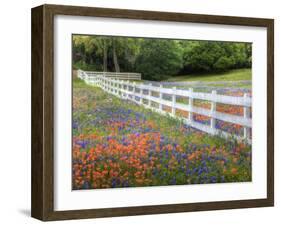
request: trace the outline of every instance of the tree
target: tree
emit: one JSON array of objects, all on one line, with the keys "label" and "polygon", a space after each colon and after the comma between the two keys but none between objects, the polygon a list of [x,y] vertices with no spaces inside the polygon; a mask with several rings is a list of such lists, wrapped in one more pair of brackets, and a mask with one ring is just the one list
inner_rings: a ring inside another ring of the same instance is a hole
[{"label": "tree", "polygon": [[169,40],[146,39],[145,38],[141,44],[139,54],[136,60],[136,71],[142,73],[143,79],[154,80],[160,80],[168,77],[169,76],[176,75],[182,67],[182,51],[178,42],[177,41]]},{"label": "tree", "polygon": [[103,40],[103,71],[106,72],[107,70],[107,63],[108,59],[107,54],[107,40],[105,37]]},{"label": "tree", "polygon": [[115,72],[120,72],[120,67],[118,61],[117,51],[116,46],[117,45],[116,42],[117,42],[115,38],[112,38],[112,49],[113,49],[112,51],[113,55],[113,59],[115,70]]},{"label": "tree", "polygon": [[211,72],[219,72],[237,68],[244,68],[251,67],[252,61],[252,45],[249,43],[241,43],[214,41],[171,40],[125,37],[85,36],[87,35],[73,35],[73,59],[74,67],[86,70],[126,72],[141,72],[144,79],[161,80],[170,76],[181,75],[185,75],[190,73]]},{"label": "tree", "polygon": [[224,71],[235,68],[242,68],[250,66],[249,61],[249,56],[251,56],[251,46],[249,50],[247,48],[252,45],[241,43],[217,42],[211,41],[192,41],[188,42],[181,43],[184,50],[183,59],[184,57],[184,65],[182,73],[199,72],[217,72]]}]

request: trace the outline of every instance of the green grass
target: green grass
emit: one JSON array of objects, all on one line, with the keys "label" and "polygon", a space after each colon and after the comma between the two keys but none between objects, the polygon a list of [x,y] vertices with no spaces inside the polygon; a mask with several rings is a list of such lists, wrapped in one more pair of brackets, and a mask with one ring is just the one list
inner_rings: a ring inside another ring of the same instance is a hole
[{"label": "green grass", "polygon": [[79,78],[75,78],[74,80],[73,78],[73,88],[90,88],[91,90],[92,86],[86,84],[83,80]]},{"label": "green grass", "polygon": [[252,72],[251,69],[237,69],[235,70],[231,70],[226,72],[220,73],[211,73],[197,74],[193,74],[178,76],[171,77],[165,81],[177,82],[184,81],[236,81],[247,80],[251,80],[252,76]]}]

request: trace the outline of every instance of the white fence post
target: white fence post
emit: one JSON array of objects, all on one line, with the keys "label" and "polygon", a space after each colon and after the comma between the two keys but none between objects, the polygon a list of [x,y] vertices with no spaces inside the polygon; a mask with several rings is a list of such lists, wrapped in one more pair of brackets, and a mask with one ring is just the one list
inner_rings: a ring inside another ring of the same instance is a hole
[{"label": "white fence post", "polygon": [[118,93],[121,98],[122,98],[122,81],[123,80],[119,81],[118,89]]},{"label": "white fence post", "polygon": [[117,86],[117,93],[120,98],[121,94],[121,90],[120,92],[121,87],[120,89],[121,85],[121,81],[118,81]]},{"label": "white fence post", "polygon": [[106,90],[106,79],[107,78],[103,77],[103,89]]},{"label": "white fence post", "polygon": [[115,83],[114,79],[111,79],[111,84],[112,94],[116,95],[115,94]]},{"label": "white fence post", "polygon": [[172,99],[172,111],[171,111],[173,116],[177,115],[176,114],[176,106],[175,108],[176,102],[176,87],[173,87],[172,90],[173,90]]},{"label": "white fence post", "polygon": [[127,98],[127,81],[124,81],[123,86],[123,97],[126,98]]},{"label": "white fence post", "polygon": [[159,97],[159,110],[162,111],[163,111],[163,107],[162,103],[163,95],[161,90],[163,87],[162,83],[161,85],[160,83]]},{"label": "white fence post", "polygon": [[113,95],[114,91],[113,85],[114,83],[113,84],[113,80],[114,79],[110,78],[110,90]]},{"label": "white fence post", "polygon": [[[249,139],[250,137],[250,130],[249,128],[245,126],[243,129],[243,135],[244,139]],[[244,114],[244,118],[250,118],[250,108],[245,106],[243,108]],[[248,97],[249,96],[247,92],[246,94],[245,92],[244,97],[245,103],[246,101],[246,100]]]},{"label": "white fence post", "polygon": [[126,96],[127,94],[127,99],[131,99],[130,96],[130,83],[131,82],[127,81],[127,87],[126,91],[127,89],[127,93]]},{"label": "white fence post", "polygon": [[114,86],[115,94],[117,97],[119,93],[118,89],[119,85],[117,80],[115,78],[115,85]]},{"label": "white fence post", "polygon": [[126,99],[129,99],[129,82],[127,79],[126,83],[126,87],[125,92]]},{"label": "white fence post", "polygon": [[125,81],[121,80],[121,89],[120,87],[121,94],[121,98],[124,98],[124,91],[123,93],[124,87],[124,82]]},{"label": "white fence post", "polygon": [[111,78],[108,78],[108,83],[109,93],[111,93]]},{"label": "white fence post", "polygon": [[140,90],[140,104],[143,104],[143,91],[145,91],[141,88],[139,88]]},{"label": "white fence post", "polygon": [[151,87],[152,89],[152,83],[149,84],[148,95],[148,106],[151,107],[152,105],[151,99],[150,98],[152,94]]},{"label": "white fence post", "polygon": [[108,78],[107,77],[105,78],[106,84],[106,90],[109,91],[109,89]]},{"label": "white fence post", "polygon": [[[211,103],[211,115],[212,113],[211,119],[211,123],[210,121],[211,128],[214,134],[215,132],[216,120],[213,116],[216,111],[216,103],[217,102],[213,101]],[[213,90],[212,93],[213,96],[216,96],[217,92],[216,90]]]},{"label": "white fence post", "polygon": [[136,90],[136,82],[133,82],[133,87],[132,94],[133,92],[132,98],[135,103],[136,100],[135,96]]},{"label": "white fence post", "polygon": [[89,84],[88,76],[84,71],[85,75],[84,73],[86,83]]},{"label": "white fence post", "polygon": [[189,104],[190,110],[188,116],[190,124],[191,122],[192,124],[193,118],[193,114],[192,110],[193,106],[193,97],[192,99],[193,88],[189,88],[190,95],[189,100]]},{"label": "white fence post", "polygon": [[112,78],[111,81],[111,86],[112,94],[115,95],[115,79]]}]

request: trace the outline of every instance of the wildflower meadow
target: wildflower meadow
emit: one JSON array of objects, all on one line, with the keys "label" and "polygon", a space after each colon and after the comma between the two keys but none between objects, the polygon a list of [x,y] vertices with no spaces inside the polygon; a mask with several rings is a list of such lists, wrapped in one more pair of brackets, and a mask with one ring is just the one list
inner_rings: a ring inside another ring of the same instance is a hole
[{"label": "wildflower meadow", "polygon": [[[227,139],[217,136],[212,136],[188,126],[180,120],[148,110],[130,101],[120,99],[103,91],[99,88],[87,85],[82,80],[73,79],[73,159],[72,171],[73,189],[119,188],[124,187],[153,186],[196,184],[238,182],[251,181],[251,145],[243,142],[238,142],[234,139]],[[241,114],[241,109],[218,106],[220,111],[230,111],[234,114]],[[216,126],[228,130],[233,130],[231,126],[218,122]],[[194,115],[195,120],[207,123],[207,118]],[[203,106],[207,103],[199,103]],[[239,126],[234,129],[239,130]]]}]

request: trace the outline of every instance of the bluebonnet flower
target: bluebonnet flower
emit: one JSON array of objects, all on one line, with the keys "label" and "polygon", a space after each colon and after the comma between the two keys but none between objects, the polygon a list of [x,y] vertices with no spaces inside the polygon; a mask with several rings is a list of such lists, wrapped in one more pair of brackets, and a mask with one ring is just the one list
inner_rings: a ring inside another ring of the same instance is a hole
[{"label": "bluebonnet flower", "polygon": [[215,176],[211,176],[210,181],[212,183],[216,183],[217,182],[217,178]]},{"label": "bluebonnet flower", "polygon": [[176,179],[177,178],[173,177],[170,182],[169,184],[175,185],[176,183]]}]

